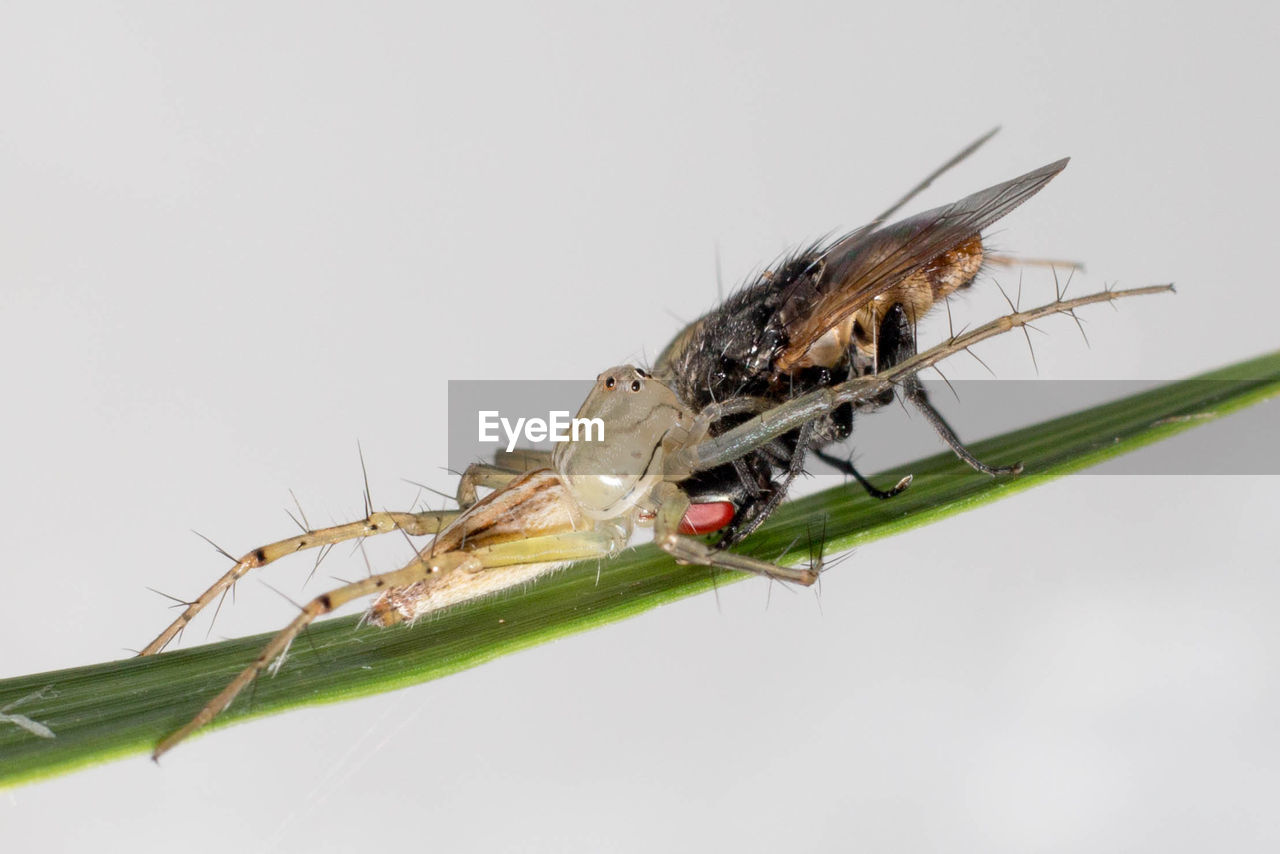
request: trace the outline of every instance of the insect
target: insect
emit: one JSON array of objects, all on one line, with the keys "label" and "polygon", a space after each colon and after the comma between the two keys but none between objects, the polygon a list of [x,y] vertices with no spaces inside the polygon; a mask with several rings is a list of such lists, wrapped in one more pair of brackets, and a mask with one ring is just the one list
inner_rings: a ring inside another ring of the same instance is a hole
[{"label": "insect", "polygon": [[[627,546],[636,528],[653,526],[655,543],[678,562],[748,572],[800,585],[812,585],[821,570],[819,557],[806,566],[788,567],[717,548],[742,538],[776,507],[809,450],[818,450],[848,434],[853,412],[883,405],[899,388],[918,406],[929,406],[913,380],[918,372],[989,337],[1083,305],[1167,290],[1167,286],[1105,291],[1006,315],[917,353],[912,324],[927,306],[971,280],[981,260],[980,231],[1037,191],[1066,165],[1061,161],[881,230],[885,216],[825,248],[799,254],[776,275],[750,287],[677,337],[652,372],[625,364],[601,372],[577,415],[605,424],[603,440],[576,439],[559,445],[553,453],[523,452],[518,467],[475,463],[459,478],[457,511],[379,512],[369,507],[363,520],[307,532],[255,549],[241,558],[141,652],[157,654],[206,606],[223,595],[248,572],[295,552],[398,530],[412,536],[435,535],[406,566],[343,585],[310,600],[245,669],[186,724],[156,745],[155,759],[217,716],[264,668],[280,665],[292,642],[311,621],[353,600],[376,595],[367,620],[385,627],[532,580],[571,561],[612,556]],[[728,529],[716,547],[693,535]],[[721,352],[709,358],[705,348],[715,342]],[[1000,472],[969,458],[982,471]]]},{"label": "insect", "polygon": [[[781,403],[798,395],[893,366],[916,353],[916,325],[931,309],[973,282],[986,260],[1006,264],[1012,259],[986,255],[980,231],[1041,190],[1068,162],[1064,159],[942,207],[881,227],[900,207],[995,135],[991,130],[950,159],[870,223],[825,245],[815,244],[780,261],[707,314],[687,326],[662,353],[654,370],[694,408],[743,394]],[[909,475],[888,491],[875,488],[848,460],[830,455],[824,449],[851,436],[855,412],[877,409],[893,400],[893,390],[878,397],[848,404],[722,466],[695,475],[684,486],[707,521],[699,530],[709,534],[711,525],[723,522],[716,545],[725,549],[750,535],[777,507],[804,466],[808,451],[853,478],[874,498],[891,498],[911,483]],[[1020,464],[992,467],[973,457],[931,402],[917,379],[910,375],[899,386],[903,398],[918,409],[953,451],[976,470],[992,475],[1017,473]],[[726,418],[713,432],[722,432],[743,419]]]}]

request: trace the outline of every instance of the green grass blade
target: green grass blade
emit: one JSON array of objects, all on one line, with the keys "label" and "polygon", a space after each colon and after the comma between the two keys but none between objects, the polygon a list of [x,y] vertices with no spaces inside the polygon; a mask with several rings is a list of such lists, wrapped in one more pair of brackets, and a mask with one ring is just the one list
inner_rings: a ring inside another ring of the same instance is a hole
[{"label": "green grass blade", "polygon": [[[436,678],[530,645],[620,619],[711,588],[713,581],[706,569],[680,567],[651,547],[640,547],[610,561],[577,565],[537,583],[526,592],[465,605],[409,628],[356,629],[354,616],[315,624],[276,677],[259,679],[211,728],[294,707],[376,693]],[[771,558],[797,539],[814,533],[815,520],[824,519],[829,552],[905,530],[1092,465],[1280,393],[1279,352],[976,443],[973,449],[982,458],[1025,461],[1026,475],[996,480],[971,471],[947,452],[884,474],[886,480],[910,472],[916,476],[911,489],[891,501],[873,501],[854,488],[838,487],[786,504],[742,551]],[[261,635],[174,652],[0,681],[0,731],[0,787],[45,777],[121,755],[148,751],[164,735],[181,725],[256,655],[270,635]],[[39,727],[47,727],[56,737],[41,737]]]}]

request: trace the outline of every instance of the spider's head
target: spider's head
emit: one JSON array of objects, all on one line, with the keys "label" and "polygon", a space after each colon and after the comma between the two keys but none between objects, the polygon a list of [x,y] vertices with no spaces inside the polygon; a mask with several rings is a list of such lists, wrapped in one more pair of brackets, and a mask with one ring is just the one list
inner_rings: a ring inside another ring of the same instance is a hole
[{"label": "spider's head", "polygon": [[573,422],[570,441],[557,446],[553,458],[554,467],[588,516],[599,519],[615,518],[631,510],[662,479],[663,441],[673,429],[682,426],[686,419],[686,411],[674,391],[639,368],[624,364],[601,373]]}]

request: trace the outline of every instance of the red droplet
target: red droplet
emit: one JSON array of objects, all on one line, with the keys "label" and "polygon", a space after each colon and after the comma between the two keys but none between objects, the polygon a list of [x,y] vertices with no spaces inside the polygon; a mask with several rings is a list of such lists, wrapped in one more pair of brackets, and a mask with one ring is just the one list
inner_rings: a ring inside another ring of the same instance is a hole
[{"label": "red droplet", "polygon": [[715,532],[725,527],[732,520],[736,510],[735,505],[727,501],[707,503],[692,504],[686,512],[679,525],[679,531],[683,534],[699,535]]}]

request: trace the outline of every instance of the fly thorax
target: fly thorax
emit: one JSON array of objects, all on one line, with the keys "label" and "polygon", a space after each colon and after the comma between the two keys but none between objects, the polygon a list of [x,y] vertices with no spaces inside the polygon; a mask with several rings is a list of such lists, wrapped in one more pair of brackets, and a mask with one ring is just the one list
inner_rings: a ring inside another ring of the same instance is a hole
[{"label": "fly thorax", "polygon": [[613,518],[629,512],[663,477],[663,442],[673,429],[685,427],[686,413],[677,396],[670,388],[635,366],[619,366],[602,373],[577,414],[577,419],[589,420],[598,419],[603,431],[588,430],[557,446],[553,458],[554,468],[586,515],[596,519]]}]

